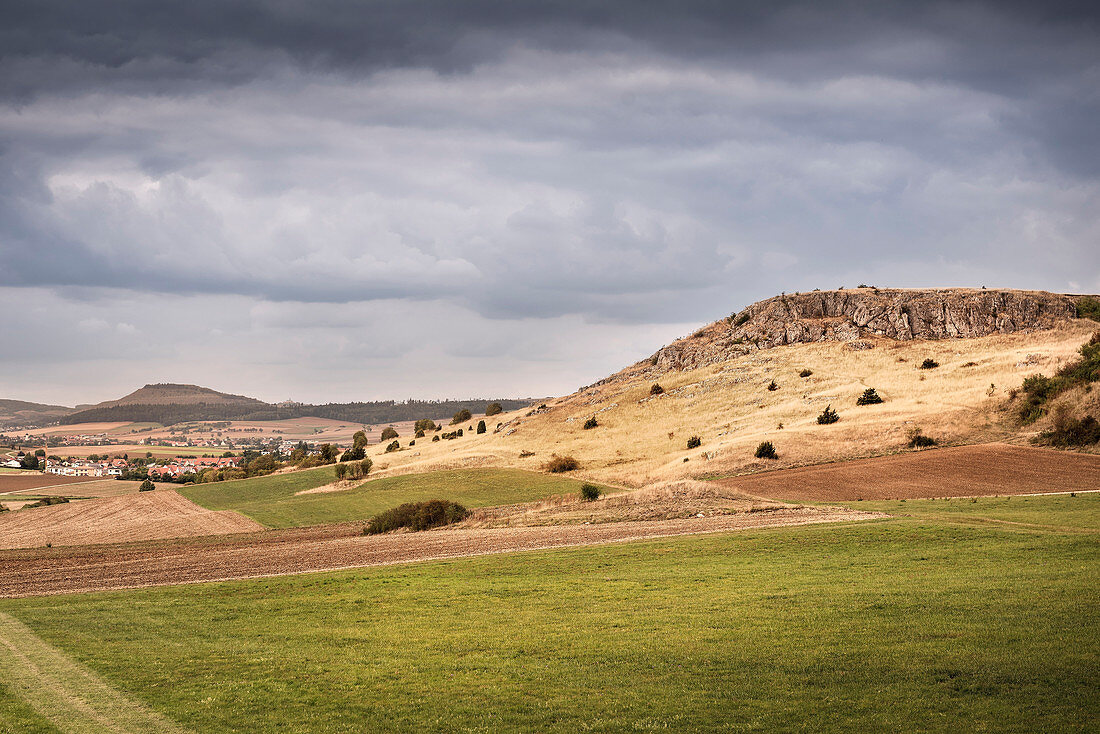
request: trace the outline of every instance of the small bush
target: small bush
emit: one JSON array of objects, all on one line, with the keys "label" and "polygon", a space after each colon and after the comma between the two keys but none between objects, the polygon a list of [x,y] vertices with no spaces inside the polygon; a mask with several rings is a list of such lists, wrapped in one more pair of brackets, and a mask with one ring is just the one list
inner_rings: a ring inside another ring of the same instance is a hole
[{"label": "small bush", "polygon": [[768,441],[763,441],[758,446],[754,454],[756,458],[763,459],[778,459],[778,455],[772,442]]},{"label": "small bush", "polygon": [[601,489],[596,485],[589,483],[584,483],[582,486],[580,491],[581,497],[584,501],[593,501],[598,499],[601,494]]},{"label": "small bush", "polygon": [[662,394],[665,392],[662,386],[658,383],[654,383],[650,389],[649,394],[654,396]]},{"label": "small bush", "polygon": [[424,438],[426,433],[422,430],[417,430],[414,434],[414,439]]},{"label": "small bush", "polygon": [[456,425],[471,419],[472,415],[468,409],[462,409],[454,414],[451,421],[451,425]]},{"label": "small bush", "polygon": [[485,414],[488,417],[497,415],[503,412],[503,409],[500,403],[496,402],[490,404],[486,407]]},{"label": "small bush", "polygon": [[700,447],[701,445],[701,438],[693,435],[687,441],[686,445],[688,450]]},{"label": "small bush", "polygon": [[408,446],[409,447],[414,447],[415,445],[415,440],[410,440]]},{"label": "small bush", "polygon": [[919,427],[914,427],[907,430],[908,446],[911,448],[921,448],[935,446],[938,444],[937,440],[928,436],[923,435]]},{"label": "small bush", "polygon": [[432,420],[426,418],[417,420],[414,425],[414,433],[418,433],[438,430],[439,426]]},{"label": "small bush", "polygon": [[879,396],[874,388],[869,387],[858,397],[856,402],[857,406],[877,404],[884,403],[883,399]]},{"label": "small bush", "polygon": [[486,433],[487,429],[486,425],[484,420],[480,420],[477,425],[476,430],[476,434],[482,434]]},{"label": "small bush", "polygon": [[340,459],[341,462],[356,461],[365,457],[365,450],[363,446],[357,446],[344,452]]},{"label": "small bush", "polygon": [[599,426],[597,419],[594,417],[589,417],[583,425],[583,429],[587,430],[595,428]]},{"label": "small bush", "polygon": [[389,426],[383,430],[380,439],[382,441],[398,438],[398,433],[393,426]]},{"label": "small bush", "polygon": [[734,322],[734,326],[737,327],[743,326],[750,318],[750,313],[746,311],[739,316],[737,318]]},{"label": "small bush", "polygon": [[339,463],[335,465],[335,476],[337,480],[343,480],[347,478],[348,470],[348,465],[343,463]]},{"label": "small bush", "polygon": [[521,450],[519,454],[519,458],[527,458],[535,456],[535,452],[530,451],[526,450]]},{"label": "small bush", "polygon": [[155,484],[148,479],[144,479],[139,488],[139,492],[150,491],[155,490]]},{"label": "small bush", "polygon": [[773,380],[773,382],[772,380],[766,388],[770,391],[774,391],[778,390],[779,387],[777,383]]},{"label": "small bush", "polygon": [[561,456],[553,455],[544,467],[545,471],[552,473],[562,473],[572,471],[579,468],[579,463],[573,456]]},{"label": "small bush", "polygon": [[466,518],[469,513],[465,507],[454,502],[437,499],[427,501],[403,504],[372,517],[362,534],[367,535],[388,532],[401,528],[407,528],[412,531],[421,531],[459,522]]},{"label": "small bush", "polygon": [[807,378],[813,374],[812,370],[808,369],[804,369],[799,372],[799,377],[803,378]]},{"label": "small bush", "polygon": [[923,360],[920,366],[920,369],[925,370],[933,369],[939,367],[939,363],[931,358],[927,358]]},{"label": "small bush", "polygon": [[69,502],[68,498],[62,497],[45,497],[33,503],[28,504],[23,507],[28,508],[33,508],[49,506],[60,504],[64,504]]},{"label": "small bush", "polygon": [[463,429],[458,429],[456,433],[457,433],[457,437],[463,437],[464,433]]},{"label": "small bush", "polygon": [[839,421],[839,416],[835,410],[831,409],[831,405],[828,405],[824,411],[817,417],[817,423],[823,425],[832,424]]},{"label": "small bush", "polygon": [[439,434],[435,434],[434,436],[433,434],[432,440],[433,442],[437,442],[440,441],[440,437]]},{"label": "small bush", "polygon": [[1076,304],[1078,318],[1088,318],[1096,321],[1100,321],[1100,300],[1090,297],[1085,297],[1078,300]]},{"label": "small bush", "polygon": [[1100,442],[1100,422],[1091,415],[1087,415],[1082,419],[1078,420],[1056,414],[1056,420],[1053,428],[1040,434],[1036,441],[1059,447],[1082,446],[1089,446]]},{"label": "small bush", "polygon": [[388,453],[396,451],[400,449],[400,444],[398,440],[395,440],[386,446],[385,452]]}]

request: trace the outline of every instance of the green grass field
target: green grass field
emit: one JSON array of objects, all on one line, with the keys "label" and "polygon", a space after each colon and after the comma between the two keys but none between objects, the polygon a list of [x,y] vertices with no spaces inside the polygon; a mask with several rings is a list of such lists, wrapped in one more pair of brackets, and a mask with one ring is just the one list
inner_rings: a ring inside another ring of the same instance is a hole
[{"label": "green grass field", "polygon": [[455,501],[470,508],[532,501],[558,494],[578,493],[582,483],[576,479],[513,469],[474,469],[445,471],[370,480],[353,489],[338,492],[296,495],[300,491],[329,484],[335,480],[334,467],[327,466],[298,472],[227,482],[180,487],[179,492],[200,505],[217,510],[235,510],[269,527],[279,528],[368,519],[377,513],[404,503],[438,498]]},{"label": "green grass field", "polygon": [[[0,602],[0,615],[6,613],[140,703],[196,731],[615,731],[652,729],[762,731],[1095,731],[1100,720],[1100,533],[1100,495],[861,504],[869,509],[890,506],[906,515],[883,521],[699,536],[258,580]],[[35,731],[41,716],[0,694],[0,715],[12,731]]]}]

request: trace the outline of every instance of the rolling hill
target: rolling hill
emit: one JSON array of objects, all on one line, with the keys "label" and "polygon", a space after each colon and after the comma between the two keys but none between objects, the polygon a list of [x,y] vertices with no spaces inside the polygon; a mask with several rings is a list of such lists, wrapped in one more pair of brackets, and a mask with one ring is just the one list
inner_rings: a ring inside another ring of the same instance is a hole
[{"label": "rolling hill", "polygon": [[[425,470],[434,466],[491,465],[539,467],[553,454],[575,456],[584,476],[630,487],[679,478],[707,478],[907,451],[910,433],[919,428],[942,445],[1009,441],[1023,444],[1049,424],[1050,417],[1023,426],[1018,415],[1023,379],[1040,372],[1049,376],[1080,357],[1079,350],[1100,327],[1096,321],[1076,317],[1080,297],[1038,292],[967,289],[907,291],[866,288],[781,296],[763,301],[702,328],[613,375],[538,408],[504,415],[498,432],[437,443],[417,442],[414,450],[379,456],[379,468],[389,473]],[[1097,390],[1065,393],[1072,411],[1096,411]],[[754,451],[763,440],[773,442],[779,459],[757,459]],[[816,420],[827,406],[839,413],[839,422],[824,426]],[[859,406],[856,400],[872,387],[884,402]]]},{"label": "rolling hill", "polygon": [[0,428],[7,426],[21,426],[36,425],[46,422],[50,422],[73,413],[74,409],[69,407],[36,403],[18,400],[2,399],[0,403]]}]

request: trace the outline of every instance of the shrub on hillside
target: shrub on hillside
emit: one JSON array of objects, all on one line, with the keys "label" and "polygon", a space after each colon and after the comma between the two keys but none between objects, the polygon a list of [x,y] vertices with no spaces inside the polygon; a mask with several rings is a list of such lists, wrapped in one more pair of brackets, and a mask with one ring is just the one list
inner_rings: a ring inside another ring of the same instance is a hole
[{"label": "shrub on hillside", "polygon": [[664,393],[663,387],[658,383],[653,383],[650,389],[649,394],[654,396],[659,395]]},{"label": "shrub on hillside", "polygon": [[860,406],[884,403],[883,399],[879,396],[874,388],[869,387],[857,398],[856,405]]},{"label": "shrub on hillside", "polygon": [[779,387],[777,383],[773,380],[772,380],[766,388],[770,391],[774,391],[778,390]]},{"label": "shrub on hillside", "polygon": [[758,446],[754,454],[756,458],[765,459],[778,459],[778,455],[772,442],[768,441],[763,441]]},{"label": "shrub on hillside", "polygon": [[365,450],[363,446],[357,446],[344,452],[340,459],[341,462],[356,461],[363,459],[365,456]]},{"label": "shrub on hillside", "polygon": [[813,374],[812,370],[808,369],[804,369],[800,371],[799,376],[802,378],[806,378],[812,375]]},{"label": "shrub on hillside", "polygon": [[1078,318],[1088,318],[1096,321],[1100,321],[1100,300],[1090,297],[1085,297],[1078,300],[1076,304]]},{"label": "shrub on hillside", "polygon": [[486,407],[485,413],[486,417],[497,415],[503,412],[502,407],[500,403],[495,402],[490,404]]},{"label": "shrub on hillside", "polygon": [[700,447],[701,445],[701,438],[693,435],[687,441],[686,445],[688,450]]},{"label": "shrub on hillside", "polygon": [[823,425],[832,424],[839,421],[839,416],[835,410],[831,409],[831,405],[828,405],[824,411],[817,417],[817,423]]},{"label": "shrub on hillside", "polygon": [[155,490],[155,484],[148,479],[145,479],[139,487],[139,492],[150,491]]},{"label": "shrub on hillside", "polygon": [[387,453],[396,451],[400,449],[400,444],[398,440],[395,440],[388,444],[385,450]]},{"label": "shrub on hillside", "polygon": [[912,427],[907,431],[908,445],[911,448],[921,448],[935,446],[938,444],[937,440],[928,436],[924,435],[919,427]]},{"label": "shrub on hillside", "polygon": [[563,456],[553,455],[544,467],[545,471],[552,473],[562,473],[572,471],[579,468],[579,463],[573,456]]},{"label": "shrub on hillside", "polygon": [[403,528],[413,531],[421,531],[459,522],[467,517],[469,513],[465,507],[452,501],[435,499],[427,501],[403,504],[372,517],[363,531],[364,535],[384,533]]},{"label": "shrub on hillside", "polygon": [[[371,458],[365,458],[361,460],[346,465],[346,477],[349,480],[355,480],[365,478],[369,473],[373,465]],[[337,470],[341,466],[345,465],[337,465]]]},{"label": "shrub on hillside", "polygon": [[339,463],[335,465],[335,476],[337,480],[344,480],[347,478],[348,470],[348,465],[344,463]]},{"label": "shrub on hillside", "polygon": [[451,421],[451,425],[456,425],[471,419],[472,415],[468,409],[462,409],[454,414]]},{"label": "shrub on hillside", "polygon": [[398,438],[398,432],[393,426],[389,426],[382,430],[380,441],[384,441]]},{"label": "shrub on hillside", "polygon": [[440,435],[438,434],[434,434],[432,440],[433,442],[437,442],[440,441]]},{"label": "shrub on hillside", "polygon": [[1079,420],[1057,415],[1052,429],[1042,432],[1036,439],[1036,443],[1044,443],[1058,447],[1089,446],[1100,443],[1100,422],[1090,414]]},{"label": "shrub on hillside", "polygon": [[601,494],[600,488],[596,485],[589,483],[583,483],[580,491],[581,497],[584,501],[593,501],[598,499]]},{"label": "shrub on hillside", "polygon": [[484,420],[480,420],[477,425],[476,432],[478,434],[484,434],[487,430],[486,425]]},{"label": "shrub on hillside", "polygon": [[424,432],[433,431],[438,429],[438,425],[433,420],[425,418],[417,420],[414,425],[414,433],[419,432]]},{"label": "shrub on hillside", "polygon": [[69,503],[68,499],[64,497],[45,497],[35,502],[25,505],[24,509],[41,507]]},{"label": "shrub on hillside", "polygon": [[736,318],[734,322],[734,326],[737,327],[743,326],[750,318],[750,313],[746,311]]},{"label": "shrub on hillside", "polygon": [[933,369],[939,367],[939,363],[931,358],[927,358],[923,360],[919,368],[923,370]]},{"label": "shrub on hillside", "polygon": [[422,430],[417,430],[414,434],[414,438],[418,439],[420,438],[424,438],[426,433]]},{"label": "shrub on hillside", "polygon": [[594,417],[589,417],[583,425],[583,429],[587,430],[595,428],[599,426],[597,419]]}]

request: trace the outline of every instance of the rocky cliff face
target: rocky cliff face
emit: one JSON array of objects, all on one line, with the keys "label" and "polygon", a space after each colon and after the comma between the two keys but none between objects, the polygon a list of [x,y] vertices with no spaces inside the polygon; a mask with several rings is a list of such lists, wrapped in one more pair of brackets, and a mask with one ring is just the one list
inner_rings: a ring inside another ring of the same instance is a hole
[{"label": "rocky cliff face", "polygon": [[711,325],[658,351],[648,362],[659,370],[687,370],[717,363],[759,349],[804,342],[843,341],[858,346],[865,337],[885,337],[899,340],[964,338],[1047,329],[1077,316],[1075,297],[1045,292],[973,289],[910,290],[862,288],[782,295],[753,304],[739,313]]}]

